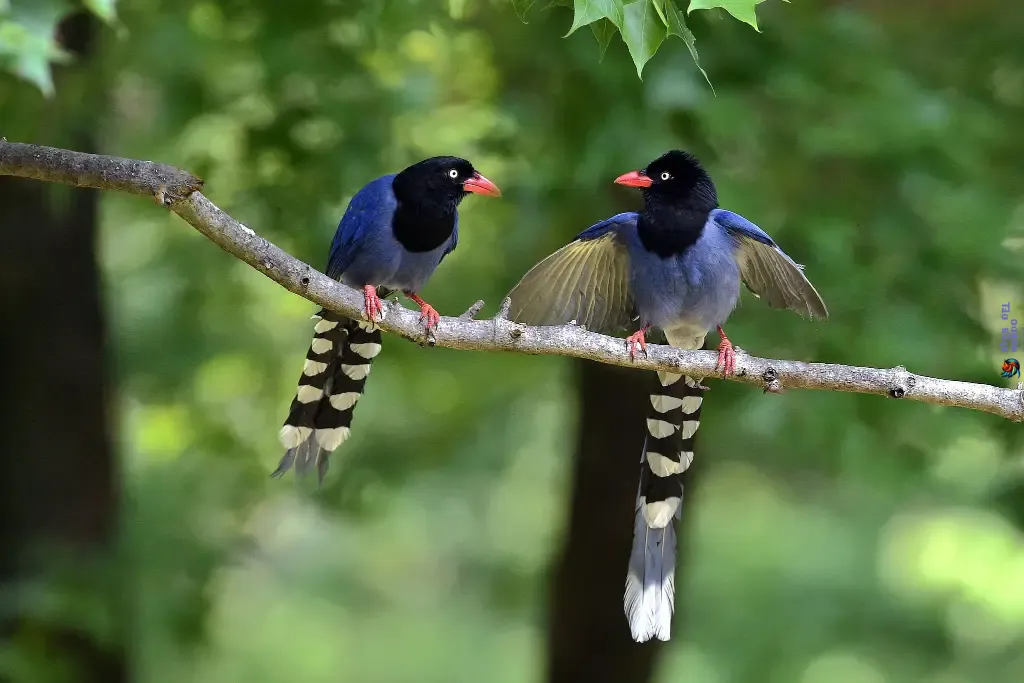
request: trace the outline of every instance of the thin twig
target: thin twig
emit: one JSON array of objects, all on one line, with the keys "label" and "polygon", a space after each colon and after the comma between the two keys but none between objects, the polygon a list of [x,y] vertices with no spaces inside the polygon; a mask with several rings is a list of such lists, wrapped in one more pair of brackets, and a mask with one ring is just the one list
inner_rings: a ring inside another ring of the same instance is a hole
[{"label": "thin twig", "polygon": [[483,308],[486,303],[482,300],[478,300],[464,313],[460,317],[460,319],[464,319],[473,320],[479,313]]},{"label": "thin twig", "polygon": [[[363,295],[296,259],[232,218],[199,193],[202,181],[189,173],[163,164],[9,142],[0,140],[0,174],[149,196],[170,209],[226,251],[240,259],[290,291],[332,311],[355,318],[362,314]],[[1013,389],[916,375],[901,367],[882,369],[758,358],[739,351],[736,360],[736,375],[725,378],[757,385],[768,392],[779,393],[784,389],[803,388],[872,394],[989,412],[1017,422],[1024,421],[1024,388]],[[648,354],[630,361],[623,340],[586,331],[578,326],[530,327],[507,320],[508,302],[506,298],[497,316],[489,320],[473,320],[477,304],[460,317],[443,317],[433,331],[435,345],[456,349],[568,356],[639,369],[681,372],[701,377],[721,377],[715,352],[682,350],[662,345],[648,345]],[[379,327],[421,344],[425,334],[417,312],[393,305]]]}]

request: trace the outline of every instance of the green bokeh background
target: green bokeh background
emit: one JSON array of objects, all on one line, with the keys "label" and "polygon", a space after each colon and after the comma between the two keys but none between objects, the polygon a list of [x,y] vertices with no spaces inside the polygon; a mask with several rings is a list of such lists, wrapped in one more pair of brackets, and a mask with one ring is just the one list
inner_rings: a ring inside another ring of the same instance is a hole
[{"label": "green bokeh background", "polygon": [[[0,80],[0,116],[8,139],[61,145],[80,119],[99,115],[102,151],[174,164],[204,177],[209,199],[295,256],[321,268],[338,219],[352,194],[370,179],[436,153],[466,156],[505,192],[502,201],[471,197],[463,204],[461,242],[422,294],[444,314],[460,313],[481,297],[489,315],[529,265],[602,217],[638,207],[638,197],[609,182],[672,147],[695,151],[714,175],[722,204],[759,224],[802,264],[829,306],[831,320],[813,324],[745,297],[726,329],[737,343],[756,355],[880,367],[901,365],[923,374],[998,385],[1000,304],[1024,307],[1024,8],[1020,2],[768,2],[758,7],[762,33],[717,12],[691,16],[710,90],[681,41],[667,42],[638,79],[624,45],[616,38],[602,62],[588,30],[562,40],[572,17],[568,8],[533,9],[524,25],[504,0],[293,0],[123,0],[118,7],[122,31],[105,30],[97,60],[58,91],[59,117],[31,85]],[[111,333],[117,447],[123,464],[126,588],[134,606],[130,633],[82,618],[130,642],[139,679],[148,683],[534,681],[543,676],[547,571],[562,538],[577,412],[572,364],[564,359],[427,349],[387,336],[352,431],[324,485],[267,478],[282,453],[275,438],[300,372],[316,309],[215,247],[174,216],[137,198],[108,195],[102,199],[101,261]],[[695,535],[679,586],[677,635],[667,648],[656,680],[701,683],[1016,683],[1024,679],[1024,443],[1020,427],[990,415],[848,394],[798,391],[768,397],[746,385],[715,383],[705,406],[698,456],[706,462],[688,532]]]}]

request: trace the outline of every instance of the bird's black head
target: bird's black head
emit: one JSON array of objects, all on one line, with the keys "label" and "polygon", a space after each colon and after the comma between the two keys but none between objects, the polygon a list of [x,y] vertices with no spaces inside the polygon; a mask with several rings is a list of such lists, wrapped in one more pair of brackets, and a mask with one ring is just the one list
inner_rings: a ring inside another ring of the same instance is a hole
[{"label": "bird's black head", "polygon": [[470,193],[500,197],[501,193],[497,186],[474,169],[470,162],[459,157],[443,156],[429,158],[407,168],[396,175],[392,182],[392,188],[398,204],[392,223],[395,236],[404,247],[413,252],[423,252],[432,250],[447,242],[453,233],[456,225],[458,204]]},{"label": "bird's black head", "polygon": [[454,210],[467,194],[474,193],[500,197],[501,193],[496,185],[476,171],[470,162],[462,158],[450,156],[431,157],[411,166],[396,175],[392,185],[396,196],[401,203],[420,205],[424,208],[433,208]]},{"label": "bird's black head", "polygon": [[615,183],[626,186],[642,188],[645,205],[638,222],[638,230],[641,241],[647,249],[665,258],[682,252],[698,241],[710,213],[718,206],[716,189],[709,175],[694,156],[684,151],[672,150],[653,161],[645,169],[624,174],[615,179]]},{"label": "bird's black head", "polygon": [[694,156],[687,152],[673,149],[650,163],[645,169],[624,174],[616,179],[615,183],[627,186],[642,188],[646,202],[667,205],[693,212],[706,214],[717,207],[717,194],[714,184],[709,175]]}]

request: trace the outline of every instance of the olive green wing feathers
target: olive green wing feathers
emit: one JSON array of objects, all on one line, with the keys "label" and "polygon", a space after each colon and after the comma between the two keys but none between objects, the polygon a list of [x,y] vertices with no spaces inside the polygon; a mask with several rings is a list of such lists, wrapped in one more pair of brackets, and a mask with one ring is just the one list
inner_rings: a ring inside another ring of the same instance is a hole
[{"label": "olive green wing feathers", "polygon": [[807,278],[802,267],[785,254],[765,232],[738,214],[717,208],[709,217],[736,239],[737,247],[737,259],[742,280],[749,290],[773,307],[790,309],[809,319],[828,319],[827,307],[818,292]]},{"label": "olive green wing feathers", "polygon": [[528,271],[508,295],[511,300],[508,319],[530,325],[560,325],[573,322],[590,330],[603,333],[614,333],[628,328],[635,315],[633,298],[630,291],[629,255],[619,230],[635,225],[636,214],[621,214],[585,230],[572,242],[541,261]]}]

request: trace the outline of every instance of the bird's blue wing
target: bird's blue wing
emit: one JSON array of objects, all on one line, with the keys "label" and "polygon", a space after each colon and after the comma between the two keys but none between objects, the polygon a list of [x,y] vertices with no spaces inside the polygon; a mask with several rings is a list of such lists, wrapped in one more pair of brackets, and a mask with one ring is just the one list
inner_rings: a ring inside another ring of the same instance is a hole
[{"label": "bird's blue wing", "polygon": [[629,231],[636,229],[637,213],[624,213],[605,220],[580,233],[575,240],[537,264],[527,273],[508,295],[512,302],[509,313],[510,320],[533,325],[559,325],[574,321],[590,330],[613,334],[628,327],[634,315],[634,303],[629,283],[629,257],[625,242]]},{"label": "bird's blue wing", "polygon": [[782,251],[769,235],[750,221],[735,213],[722,209],[715,209],[708,218],[733,237],[737,245],[737,259],[742,280],[749,290],[773,307],[792,309],[804,317],[828,319],[827,309],[819,294],[803,273],[803,268]]},{"label": "bird's blue wing", "polygon": [[636,212],[624,212],[616,215],[602,221],[588,228],[576,236],[576,240],[586,241],[598,238],[613,233],[617,235],[621,234],[623,230],[635,230],[637,225],[638,215]]},{"label": "bird's blue wing", "polygon": [[326,273],[330,277],[338,280],[348,268],[364,243],[366,236],[375,231],[386,229],[390,230],[397,203],[392,187],[393,173],[370,182],[357,192],[350,202],[340,222],[332,242]]}]

